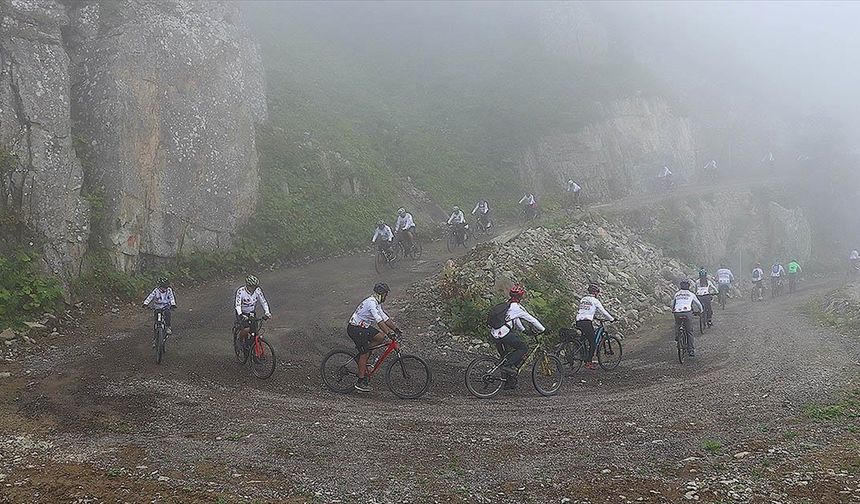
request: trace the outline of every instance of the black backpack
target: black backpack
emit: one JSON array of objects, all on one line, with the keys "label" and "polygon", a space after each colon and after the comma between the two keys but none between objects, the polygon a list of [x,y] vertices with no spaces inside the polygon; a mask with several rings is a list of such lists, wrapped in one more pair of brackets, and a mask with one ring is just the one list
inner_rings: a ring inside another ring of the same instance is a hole
[{"label": "black backpack", "polygon": [[506,302],[494,305],[489,311],[487,318],[487,326],[493,329],[499,329],[509,324],[506,319],[507,313],[512,303]]}]

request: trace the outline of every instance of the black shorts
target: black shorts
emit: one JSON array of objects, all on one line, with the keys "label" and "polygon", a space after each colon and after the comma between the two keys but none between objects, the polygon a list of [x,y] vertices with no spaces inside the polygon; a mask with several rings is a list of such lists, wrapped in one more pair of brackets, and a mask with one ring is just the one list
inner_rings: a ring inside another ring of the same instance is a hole
[{"label": "black shorts", "polygon": [[347,333],[354,343],[357,350],[360,354],[369,352],[370,342],[380,331],[374,327],[369,327],[365,328],[351,324],[348,324],[347,329]]}]

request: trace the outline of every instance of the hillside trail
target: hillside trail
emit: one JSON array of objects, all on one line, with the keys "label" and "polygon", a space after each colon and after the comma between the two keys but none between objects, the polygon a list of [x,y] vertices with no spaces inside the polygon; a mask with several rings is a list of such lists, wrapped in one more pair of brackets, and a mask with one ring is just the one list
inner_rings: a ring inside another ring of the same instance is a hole
[{"label": "hillside trail", "polygon": [[[802,487],[780,484],[789,468],[799,464],[783,446],[807,403],[833,397],[859,384],[860,344],[809,321],[800,309],[828,288],[826,283],[806,285],[801,293],[749,306],[745,300],[732,300],[725,311],[718,311],[714,329],[698,339],[698,358],[678,365],[669,322],[663,319],[625,339],[624,362],[616,372],[581,372],[567,381],[557,397],[541,398],[525,379],[518,390],[488,402],[470,398],[462,382],[468,357],[419,338],[420,327],[406,327],[405,348],[427,358],[435,375],[431,390],[419,401],[397,401],[378,379],[371,394],[341,396],[324,391],[319,378],[319,359],[332,347],[350,347],[344,327],[355,306],[381,278],[392,286],[392,299],[400,298],[410,284],[436,273],[451,256],[442,241],[426,245],[423,259],[377,276],[370,253],[358,253],[259,275],[275,315],[266,332],[280,359],[273,378],[260,382],[233,361],[230,334],[234,293],[242,278],[218,279],[177,295],[180,309],[174,316],[175,337],[169,340],[165,364],[155,365],[150,347],[150,313],[128,309],[87,321],[81,340],[67,347],[46,350],[23,363],[14,378],[1,383],[0,432],[50,443],[40,456],[34,448],[24,456],[0,442],[0,469],[10,474],[2,501],[55,502],[89,498],[115,500],[124,493],[137,493],[140,501],[179,495],[179,501],[212,502],[217,494],[285,502],[428,502],[431,494],[440,502],[538,502],[573,497],[596,502],[619,502],[618,494],[640,502],[677,502],[689,489],[689,482],[710,473],[731,474],[749,495],[740,501],[759,502],[775,491],[791,503],[812,495],[827,496],[815,502],[853,502],[860,497],[860,484],[828,475]],[[751,462],[767,457],[784,470],[755,484],[737,480]],[[701,449],[704,440],[719,440],[728,456],[711,460]],[[723,500],[717,492],[709,499],[702,489],[703,502]],[[809,433],[807,442],[819,447],[823,441]],[[750,452],[749,457],[733,458],[735,452]],[[119,467],[124,477],[110,476]]]}]

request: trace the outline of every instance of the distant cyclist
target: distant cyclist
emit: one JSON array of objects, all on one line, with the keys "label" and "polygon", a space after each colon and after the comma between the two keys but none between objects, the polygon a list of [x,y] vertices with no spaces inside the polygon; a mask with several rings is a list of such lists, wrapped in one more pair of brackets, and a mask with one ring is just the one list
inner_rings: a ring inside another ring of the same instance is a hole
[{"label": "distant cyclist", "polygon": [[658,179],[662,181],[665,187],[665,188],[669,188],[673,186],[673,175],[672,171],[667,167],[669,166],[664,166],[658,175]]},{"label": "distant cyclist", "polygon": [[268,319],[272,317],[267,301],[259,284],[258,278],[253,275],[248,275],[245,280],[245,284],[236,291],[235,302],[236,325],[239,329],[238,334],[243,342],[247,339],[251,331],[257,332],[256,321],[256,307],[259,302],[264,312],[264,319]]},{"label": "distant cyclist", "polygon": [[712,297],[719,293],[717,286],[708,277],[708,272],[703,268],[701,268],[698,273],[698,280],[696,283],[696,294],[703,307],[704,316],[706,316],[706,322],[709,327],[712,326],[713,311],[712,304]]},{"label": "distant cyclist", "polygon": [[512,350],[502,370],[506,376],[505,389],[512,389],[516,388],[517,368],[528,351],[528,345],[516,334],[525,330],[522,320],[528,322],[538,333],[545,332],[545,327],[521,305],[526,293],[525,287],[516,283],[509,291],[509,299],[504,317],[504,322],[499,328],[491,327],[490,334],[495,343],[500,356],[504,356],[507,350]]},{"label": "distant cyclist", "polygon": [[777,261],[772,265],[771,270],[771,282],[772,292],[778,292],[779,287],[781,286],[782,280],[786,273],[784,268],[781,263]]},{"label": "distant cyclist", "polygon": [[537,216],[537,203],[534,194],[530,192],[526,192],[522,198],[520,199],[518,203],[523,206],[523,210],[525,214],[528,218],[533,218]]},{"label": "distant cyclist", "polygon": [[[152,304],[152,310],[163,310],[163,319],[166,329],[166,335],[172,335],[171,320],[171,311],[176,308],[175,296],[167,277],[162,276],[157,279],[157,286],[147,297],[143,303],[143,308],[148,308]],[[153,345],[156,343],[153,340]]]},{"label": "distant cyclist", "polygon": [[720,296],[728,296],[728,293],[734,280],[733,274],[730,269],[723,264],[722,263],[720,267],[717,271],[715,276],[716,276]]},{"label": "distant cyclist", "polygon": [[600,287],[593,283],[588,286],[587,290],[588,294],[580,300],[579,309],[576,318],[576,327],[580,330],[587,345],[587,350],[588,354],[585,359],[587,369],[595,369],[595,365],[593,361],[595,350],[595,329],[593,325],[593,321],[599,314],[599,318],[609,321],[615,320],[603,306],[598,297],[600,293]]},{"label": "distant cyclist", "polygon": [[477,221],[481,223],[485,229],[489,229],[492,225],[490,214],[490,208],[487,200],[483,200],[478,201],[471,213],[471,214],[475,216]]},{"label": "distant cyclist", "polygon": [[465,237],[465,233],[467,228],[466,219],[464,214],[460,207],[455,205],[452,209],[452,213],[446,222],[451,227],[453,232],[459,241],[464,241]]},{"label": "distant cyclist", "polygon": [[856,277],[860,272],[860,252],[855,249],[850,252],[849,257],[849,262],[850,266],[849,271],[849,277],[852,279]]},{"label": "distant cyclist", "polygon": [[382,251],[389,255],[390,255],[392,242],[394,238],[394,234],[391,229],[381,218],[377,223],[372,239],[372,243],[377,245],[378,250]]},{"label": "distant cyclist", "polygon": [[688,355],[694,358],[694,340],[692,328],[693,314],[703,312],[703,306],[695,294],[690,290],[691,285],[689,280],[682,280],[679,284],[680,290],[676,292],[673,298],[671,306],[675,322],[676,336],[679,327],[683,327],[688,336]]},{"label": "distant cyclist", "polygon": [[802,272],[802,269],[796,259],[793,259],[788,263],[788,268],[789,292],[793,292],[796,290],[799,277]]},{"label": "distant cyclist", "polygon": [[579,184],[578,184],[572,179],[568,179],[566,187],[566,191],[569,195],[569,199],[574,206],[578,205],[582,188]]},{"label": "distant cyclist", "polygon": [[756,263],[755,267],[753,268],[751,276],[753,285],[753,292],[757,291],[758,295],[758,300],[761,301],[763,300],[763,282],[764,274],[761,263]]},{"label": "distant cyclist", "polygon": [[414,237],[415,225],[412,214],[406,211],[406,209],[401,207],[398,211],[398,216],[395,223],[395,228],[394,230],[396,238],[400,240],[402,236],[406,241],[407,245],[410,250],[414,243]]},{"label": "distant cyclist", "polygon": [[363,300],[357,307],[349,320],[347,328],[347,334],[353,342],[359,355],[357,361],[357,371],[358,379],[354,387],[361,392],[370,392],[371,388],[366,374],[368,361],[371,347],[381,344],[386,336],[390,337],[400,331],[395,323],[383,310],[382,306],[391,290],[386,283],[378,283],[374,286],[372,295]]}]

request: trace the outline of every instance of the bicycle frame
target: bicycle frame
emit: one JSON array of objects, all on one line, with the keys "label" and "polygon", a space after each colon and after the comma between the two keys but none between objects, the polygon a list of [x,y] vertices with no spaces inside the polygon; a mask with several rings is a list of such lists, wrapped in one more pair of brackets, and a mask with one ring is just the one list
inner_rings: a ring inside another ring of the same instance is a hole
[{"label": "bicycle frame", "polygon": [[371,368],[366,371],[366,376],[371,377],[375,374],[376,371],[380,369],[383,363],[393,351],[399,354],[400,348],[399,342],[395,338],[386,343],[385,342],[370,348],[371,357],[375,350],[385,347],[385,349]]},{"label": "bicycle frame", "polygon": [[[536,336],[532,339],[534,339],[535,344],[530,346],[529,350],[523,358],[517,370],[517,377],[536,354],[538,350],[544,349],[544,341]],[[515,351],[511,350],[506,352],[499,359],[496,365],[489,373],[493,373],[505,364],[508,357]]]}]

